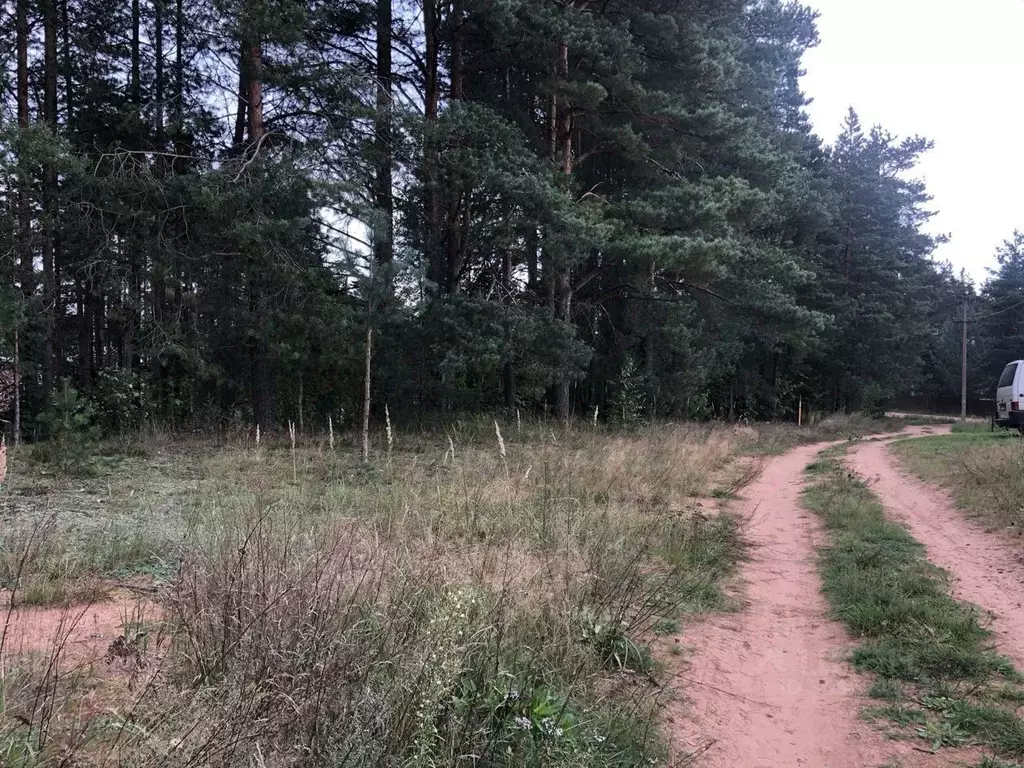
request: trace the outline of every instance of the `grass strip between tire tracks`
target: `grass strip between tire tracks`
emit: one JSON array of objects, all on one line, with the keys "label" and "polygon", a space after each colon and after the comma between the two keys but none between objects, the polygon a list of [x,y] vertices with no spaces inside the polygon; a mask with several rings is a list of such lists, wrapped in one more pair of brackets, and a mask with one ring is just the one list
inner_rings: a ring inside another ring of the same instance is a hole
[{"label": "grass strip between tire tracks", "polygon": [[834,616],[845,624],[858,643],[850,659],[857,669],[877,676],[868,693],[880,703],[865,712],[869,718],[890,720],[895,737],[917,736],[928,741],[932,748],[973,744],[987,746],[1006,758],[1024,758],[1024,723],[1015,712],[1024,701],[1024,679],[1010,661],[994,652],[979,609],[950,597],[946,574],[926,560],[924,548],[904,527],[887,519],[882,504],[865,483],[839,463],[843,447],[825,450],[807,469],[812,481],[803,494],[803,505],[820,516],[829,536],[818,561],[824,590]]}]

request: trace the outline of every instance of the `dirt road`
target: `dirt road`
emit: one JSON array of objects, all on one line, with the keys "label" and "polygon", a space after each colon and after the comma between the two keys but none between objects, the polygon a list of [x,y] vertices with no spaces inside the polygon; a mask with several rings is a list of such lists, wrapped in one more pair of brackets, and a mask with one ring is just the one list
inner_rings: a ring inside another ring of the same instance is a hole
[{"label": "dirt road", "polygon": [[929,561],[950,573],[954,597],[979,606],[994,614],[991,626],[999,651],[1009,657],[1020,667],[1024,667],[1024,550],[1013,546],[999,534],[988,532],[956,510],[947,493],[922,482],[900,470],[896,459],[889,451],[890,441],[867,442],[850,452],[848,465],[866,480],[882,501],[890,518],[904,524],[915,538],[926,546]]},{"label": "dirt road", "polygon": [[685,629],[680,641],[693,649],[677,680],[689,703],[684,716],[675,719],[674,734],[679,747],[692,752],[708,746],[695,763],[706,768],[779,768],[790,766],[817,768],[866,768],[897,760],[901,766],[947,766],[963,755],[945,751],[939,755],[924,755],[913,744],[888,740],[858,714],[869,702],[864,695],[870,681],[856,673],[844,660],[852,646],[844,628],[829,618],[816,567],[816,547],[823,537],[816,517],[799,505],[805,467],[824,445],[802,447],[768,462],[759,480],[749,486],[737,511],[749,520],[747,531],[753,554],[741,573],[748,607],[737,613],[716,615]]}]

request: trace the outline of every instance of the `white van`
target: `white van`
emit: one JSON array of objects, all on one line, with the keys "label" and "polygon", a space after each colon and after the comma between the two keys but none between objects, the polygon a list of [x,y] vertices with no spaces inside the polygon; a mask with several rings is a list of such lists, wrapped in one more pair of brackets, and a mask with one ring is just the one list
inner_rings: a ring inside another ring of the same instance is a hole
[{"label": "white van", "polygon": [[996,395],[995,423],[1000,426],[1016,428],[1024,432],[1024,373],[1024,360],[1017,360],[1006,365],[998,381]]}]

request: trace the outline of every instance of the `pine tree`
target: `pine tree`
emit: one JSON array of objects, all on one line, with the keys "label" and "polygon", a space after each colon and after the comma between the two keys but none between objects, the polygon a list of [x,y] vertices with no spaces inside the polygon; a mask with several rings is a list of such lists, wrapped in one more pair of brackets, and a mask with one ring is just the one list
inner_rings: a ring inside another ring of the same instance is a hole
[{"label": "pine tree", "polygon": [[[395,417],[499,407],[558,415],[613,410],[627,358],[632,401],[642,401],[645,416],[786,418],[800,399],[816,408],[855,408],[909,386],[936,391],[949,387],[951,311],[966,287],[929,258],[938,240],[924,232],[931,203],[912,169],[929,142],[862,127],[854,114],[831,147],[812,134],[799,85],[802,54],[817,42],[813,10],[780,0],[667,4],[653,0],[468,0],[411,7],[393,0],[213,0],[48,0],[39,5],[17,0],[0,25],[14,47],[3,76],[0,193],[2,316],[17,325],[25,434],[34,434],[55,382],[67,377],[102,409],[130,394],[145,417],[176,427],[239,420],[273,423],[354,409],[363,398],[366,334],[374,329],[371,403],[390,403]],[[1000,271],[981,300],[999,310],[1011,294]],[[13,357],[15,329],[3,327],[0,358]],[[1015,339],[999,313],[984,334]],[[988,367],[1011,350],[985,350]]]},{"label": "pine tree", "polygon": [[997,249],[995,254],[997,265],[981,289],[981,304],[972,314],[980,318],[972,330],[981,343],[978,353],[979,362],[978,377],[988,397],[1003,367],[1010,361],[1024,358],[1024,233],[1017,231]]}]

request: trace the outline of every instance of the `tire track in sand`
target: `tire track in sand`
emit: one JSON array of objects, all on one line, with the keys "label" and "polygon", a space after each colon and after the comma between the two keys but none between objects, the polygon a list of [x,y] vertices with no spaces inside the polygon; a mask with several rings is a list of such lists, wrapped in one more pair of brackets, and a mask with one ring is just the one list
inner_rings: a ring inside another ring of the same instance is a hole
[{"label": "tire track in sand", "polygon": [[849,453],[848,466],[865,479],[881,500],[890,518],[905,525],[912,535],[925,546],[929,560],[950,574],[953,597],[974,604],[995,614],[990,626],[998,651],[1007,656],[1020,668],[1024,668],[1024,564],[1021,551],[997,533],[988,532],[957,509],[947,493],[923,482],[900,469],[896,457],[888,450],[892,441],[864,443]]},{"label": "tire track in sand", "polygon": [[711,768],[782,768],[795,765],[813,768],[860,768],[880,766],[895,758],[904,767],[952,765],[955,753],[925,755],[912,743],[890,741],[858,714],[869,701],[864,695],[870,679],[857,674],[845,661],[852,644],[843,626],[829,618],[816,565],[816,547],[824,540],[816,517],[800,505],[804,469],[825,445],[803,446],[766,462],[760,478],[748,487],[736,511],[747,520],[744,532],[751,546],[751,558],[741,569],[747,607],[737,613],[715,614],[686,628],[679,642],[694,648],[679,673],[678,684],[687,701],[671,720],[670,732],[675,747],[687,753],[701,751],[694,764]]}]

